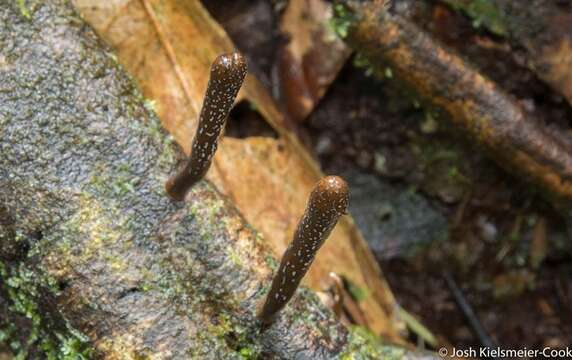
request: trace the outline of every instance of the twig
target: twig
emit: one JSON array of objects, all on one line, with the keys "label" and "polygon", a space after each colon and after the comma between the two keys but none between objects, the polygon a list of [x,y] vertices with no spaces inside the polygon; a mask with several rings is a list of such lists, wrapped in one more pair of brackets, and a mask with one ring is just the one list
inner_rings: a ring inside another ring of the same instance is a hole
[{"label": "twig", "polygon": [[439,342],[433,333],[411,314],[401,307],[399,307],[398,310],[399,314],[404,321],[412,332],[414,333],[427,344],[434,348],[438,346]]},{"label": "twig", "polygon": [[470,202],[472,197],[472,191],[468,191],[464,196],[459,206],[458,206],[453,219],[452,229],[457,229],[460,225],[463,219],[467,206]]},{"label": "twig", "polygon": [[470,305],[466,299],[462,291],[456,283],[450,272],[444,272],[443,276],[452,294],[459,309],[462,313],[471,327],[475,335],[479,340],[482,346],[490,348],[494,348],[495,346],[492,340],[487,333]]}]

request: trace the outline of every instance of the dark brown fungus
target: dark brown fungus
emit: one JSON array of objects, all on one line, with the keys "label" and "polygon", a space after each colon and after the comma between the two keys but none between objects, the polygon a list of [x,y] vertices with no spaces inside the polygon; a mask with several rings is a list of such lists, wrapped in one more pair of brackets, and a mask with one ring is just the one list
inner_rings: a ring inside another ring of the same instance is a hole
[{"label": "dark brown fungus", "polygon": [[216,58],[211,67],[210,76],[196,133],[192,143],[191,156],[185,166],[173,177],[166,182],[166,193],[174,200],[182,201],[191,187],[205,176],[210,166],[214,155],[217,149],[218,139],[225,126],[226,120],[247,73],[247,66],[246,61],[240,53],[236,53],[220,55]]},{"label": "dark brown fungus", "polygon": [[284,307],[294,294],[299,284],[311,265],[317,252],[332,231],[341,215],[347,212],[349,197],[348,186],[342,178],[335,176],[328,176],[321,179],[312,191],[304,214],[301,219],[294,234],[293,240],[283,255],[279,268],[273,279],[272,286],[258,315],[259,319],[265,324],[271,323],[276,314]]}]

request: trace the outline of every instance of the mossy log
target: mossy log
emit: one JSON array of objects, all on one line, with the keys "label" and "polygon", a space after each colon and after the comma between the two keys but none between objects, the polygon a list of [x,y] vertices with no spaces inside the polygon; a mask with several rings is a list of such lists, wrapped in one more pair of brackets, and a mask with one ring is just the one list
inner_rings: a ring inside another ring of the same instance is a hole
[{"label": "mossy log", "polygon": [[568,219],[572,208],[572,147],[561,137],[550,132],[532,116],[509,94],[450,49],[443,45],[414,23],[388,9],[386,0],[363,1],[357,0],[338,0],[339,20],[347,34],[346,40],[378,69],[388,66],[406,86],[413,90],[431,105],[444,110],[452,124],[463,131],[475,143],[483,147],[499,165],[520,176],[541,188]]},{"label": "mossy log", "polygon": [[256,319],[256,307],[269,288],[274,261],[260,236],[247,224],[234,207],[205,180],[197,184],[184,203],[171,202],[164,192],[165,178],[174,171],[182,153],[163,132],[158,121],[114,57],[64,0],[22,1],[0,0],[0,267],[0,349],[10,348],[22,358],[197,359],[281,358],[285,359],[426,357],[392,346],[381,345],[360,330],[343,328],[311,291],[301,289],[272,326],[262,331]]}]

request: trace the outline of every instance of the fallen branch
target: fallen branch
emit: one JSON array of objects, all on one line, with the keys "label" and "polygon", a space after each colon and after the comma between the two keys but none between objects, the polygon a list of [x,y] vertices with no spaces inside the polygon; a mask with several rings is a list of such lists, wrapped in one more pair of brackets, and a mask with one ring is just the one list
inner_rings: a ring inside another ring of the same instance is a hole
[{"label": "fallen branch", "polygon": [[552,199],[563,201],[567,207],[572,199],[572,149],[559,139],[549,133],[530,116],[522,108],[514,99],[453,52],[442,45],[413,23],[398,15],[388,12],[384,1],[363,1],[342,0],[337,3],[344,7],[342,23],[348,27],[347,41],[370,60],[376,66],[389,66],[399,78],[432,104],[445,110],[451,120],[477,143],[483,145],[500,165],[521,174],[549,192]]},{"label": "fallen branch", "polygon": [[17,326],[17,332],[2,327],[1,350],[6,340],[19,358],[187,359],[296,358],[378,357],[384,351],[397,359],[409,353],[404,349],[381,345],[341,326],[310,290],[299,291],[270,328],[261,333],[255,307],[269,288],[273,261],[259,237],[234,208],[210,183],[201,180],[189,193],[185,203],[170,201],[162,184],[183,153],[173,145],[127,75],[65,0],[22,1],[4,1],[0,7],[0,222],[0,326]]},{"label": "fallen branch", "polygon": [[454,279],[451,273],[447,272],[443,272],[443,277],[455,301],[459,310],[463,315],[470,326],[474,334],[478,339],[482,346],[491,349],[496,347],[491,338],[486,331],[475,313],[472,307],[464,295],[463,292]]},{"label": "fallen branch", "polygon": [[535,0],[529,1],[526,6],[522,6],[522,0],[492,0],[482,3],[484,7],[472,6],[476,2],[464,0],[441,0],[456,9],[461,9],[470,17],[481,23],[492,32],[507,37],[520,48],[525,50],[527,61],[531,70],[565,97],[572,106],[572,34],[569,25],[572,21],[572,7],[566,2]]}]

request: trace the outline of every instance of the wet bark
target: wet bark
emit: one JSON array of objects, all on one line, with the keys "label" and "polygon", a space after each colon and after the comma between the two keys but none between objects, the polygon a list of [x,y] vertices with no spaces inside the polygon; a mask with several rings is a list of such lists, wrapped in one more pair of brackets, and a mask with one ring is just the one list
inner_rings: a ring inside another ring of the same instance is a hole
[{"label": "wet bark", "polygon": [[343,328],[310,290],[300,290],[273,325],[263,332],[255,319],[256,307],[269,288],[274,261],[261,238],[211,184],[202,180],[191,192],[186,203],[171,202],[164,192],[164,180],[174,171],[182,153],[162,130],[159,122],[115,59],[64,0],[30,1],[23,2],[0,0],[0,269],[0,342],[29,358],[76,356],[80,358],[229,359],[246,357],[302,359],[336,358],[354,354],[374,359],[382,353],[390,357],[417,356],[398,348],[380,345],[355,331]]}]

